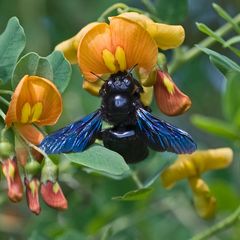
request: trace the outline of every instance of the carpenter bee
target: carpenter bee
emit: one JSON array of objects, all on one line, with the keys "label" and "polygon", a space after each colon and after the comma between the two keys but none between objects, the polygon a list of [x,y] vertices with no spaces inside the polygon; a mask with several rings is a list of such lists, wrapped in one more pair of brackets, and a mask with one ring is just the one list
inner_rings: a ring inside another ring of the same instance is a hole
[{"label": "carpenter bee", "polygon": [[[148,154],[148,148],[158,151],[167,151],[179,154],[187,153],[191,153],[196,150],[196,145],[188,133],[171,125],[168,123],[155,117],[151,114],[149,106],[144,106],[140,99],[140,94],[144,91],[140,84],[133,76],[131,72],[124,71],[113,74],[105,81],[100,90],[99,94],[102,99],[100,108],[94,112],[77,121],[72,123],[61,129],[46,136],[40,144],[40,148],[48,154],[52,154],[76,152],[82,152],[97,139],[102,140],[105,147],[122,155],[127,163],[135,163],[145,159]],[[102,122],[104,121],[112,125],[110,128],[102,129]]]}]

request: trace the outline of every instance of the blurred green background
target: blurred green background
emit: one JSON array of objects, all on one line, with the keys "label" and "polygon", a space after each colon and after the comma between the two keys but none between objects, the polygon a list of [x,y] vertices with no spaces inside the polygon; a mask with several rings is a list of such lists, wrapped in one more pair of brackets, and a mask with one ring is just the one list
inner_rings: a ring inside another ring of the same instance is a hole
[{"label": "blurred green background", "polygon": [[[239,183],[239,159],[235,156],[235,160],[230,169],[208,173],[204,176],[218,200],[218,210],[216,219],[205,221],[198,217],[192,205],[191,193],[186,182],[181,182],[172,191],[167,191],[162,188],[159,181],[155,181],[153,194],[147,200],[134,202],[123,202],[111,200],[113,196],[122,195],[126,192],[136,188],[132,179],[127,179],[118,181],[101,176],[90,174],[75,166],[70,166],[63,161],[61,165],[60,180],[69,203],[69,209],[64,212],[58,212],[42,205],[42,212],[39,217],[32,215],[27,208],[25,201],[17,205],[9,202],[4,191],[5,183],[1,182],[0,203],[0,239],[28,239],[35,240],[55,239],[59,240],[104,239],[104,234],[115,233],[107,239],[122,240],[134,239],[145,240],[169,239],[174,240],[188,239],[195,233],[200,231],[228,214],[236,208],[239,203]],[[104,10],[117,1],[103,0],[0,0],[0,32],[4,29],[9,18],[13,16],[17,16],[25,30],[27,38],[27,46],[24,53],[34,51],[45,57],[51,52],[56,44],[74,35],[86,24],[97,19]],[[227,146],[234,147],[231,143],[225,140],[200,131],[191,124],[189,118],[196,113],[223,119],[223,114],[221,110],[222,95],[225,85],[225,80],[215,67],[210,64],[207,56],[202,55],[181,67],[174,76],[174,80],[183,91],[191,97],[193,105],[189,112],[183,116],[171,118],[160,115],[153,102],[153,110],[156,114],[190,133],[202,149]],[[176,14],[171,17],[171,23],[184,25],[186,32],[185,46],[191,47],[206,37],[196,29],[195,22],[202,22],[215,29],[221,26],[224,22],[213,10],[211,4],[215,1],[205,0],[188,0],[188,9],[183,10],[183,17]],[[90,95],[81,89],[82,80],[78,67],[73,65],[73,73],[71,83],[64,95],[64,112],[63,116],[54,128],[58,128],[89,113],[97,108],[100,103],[99,99]],[[147,179],[165,162],[173,160],[175,156],[171,154],[152,153],[151,158],[135,166],[139,170],[141,179]],[[166,1],[156,0],[157,11],[163,20],[168,21],[171,14],[172,8],[167,8],[169,2],[173,3],[182,1],[170,0]],[[219,4],[233,16],[240,12],[240,0],[222,0],[214,2]],[[239,239],[240,233],[240,224],[236,224],[234,228],[221,234],[213,239]],[[139,1],[122,1],[131,6],[144,9],[144,5]],[[216,44],[213,49],[235,58]],[[171,60],[171,52],[167,52],[167,56]]]}]

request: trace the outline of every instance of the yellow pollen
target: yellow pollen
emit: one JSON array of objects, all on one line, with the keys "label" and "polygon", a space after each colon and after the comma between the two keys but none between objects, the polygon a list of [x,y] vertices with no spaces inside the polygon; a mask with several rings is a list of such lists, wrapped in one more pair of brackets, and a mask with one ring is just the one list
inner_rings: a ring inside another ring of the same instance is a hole
[{"label": "yellow pollen", "polygon": [[111,72],[115,73],[117,69],[115,63],[115,58],[113,54],[107,49],[104,49],[102,53],[102,55],[104,62],[107,67]]},{"label": "yellow pollen", "polygon": [[174,85],[169,79],[167,76],[164,76],[163,81],[163,83],[169,93],[172,94],[174,93]]},{"label": "yellow pollen", "polygon": [[32,117],[32,122],[33,122],[37,121],[40,117],[42,113],[43,108],[43,104],[41,102],[37,102],[39,103],[36,103],[33,107],[31,111]]},{"label": "yellow pollen", "polygon": [[60,187],[58,183],[56,182],[53,186],[53,191],[56,195],[60,189]]},{"label": "yellow pollen", "polygon": [[126,58],[125,53],[123,49],[123,48],[118,46],[115,53],[115,58],[117,61],[119,65],[120,70],[122,71],[126,70],[127,65],[126,62]]},{"label": "yellow pollen", "polygon": [[37,121],[40,117],[42,113],[43,109],[43,104],[40,102],[35,103],[32,108],[29,102],[26,102],[23,107],[22,110],[21,119],[21,123],[31,123]]}]

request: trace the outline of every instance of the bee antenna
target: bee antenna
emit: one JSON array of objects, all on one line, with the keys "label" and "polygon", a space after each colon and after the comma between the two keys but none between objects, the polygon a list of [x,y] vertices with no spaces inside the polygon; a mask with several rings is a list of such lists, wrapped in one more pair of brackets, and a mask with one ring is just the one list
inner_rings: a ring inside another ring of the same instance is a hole
[{"label": "bee antenna", "polygon": [[129,76],[134,69],[138,64],[135,64],[128,72],[126,76]]},{"label": "bee antenna", "polygon": [[105,82],[106,80],[102,78],[102,77],[98,75],[93,72],[90,73],[93,74],[95,76],[99,79]]}]

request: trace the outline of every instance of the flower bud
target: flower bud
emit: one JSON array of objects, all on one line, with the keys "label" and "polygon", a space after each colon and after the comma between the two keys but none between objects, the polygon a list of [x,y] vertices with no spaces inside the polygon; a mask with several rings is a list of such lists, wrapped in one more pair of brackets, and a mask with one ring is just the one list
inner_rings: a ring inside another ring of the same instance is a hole
[{"label": "flower bud", "polygon": [[48,206],[61,210],[64,210],[68,208],[68,203],[64,195],[60,186],[57,181],[55,182],[47,181],[46,183],[42,183],[41,188],[41,194],[43,199]]},{"label": "flower bud", "polygon": [[28,162],[25,166],[26,173],[32,176],[36,175],[40,170],[41,168],[41,166],[39,162],[33,160],[33,161]]},{"label": "flower bud", "polygon": [[26,193],[26,195],[28,206],[31,211],[37,215],[40,213],[41,209],[41,207],[39,201],[39,190],[40,182],[37,178],[33,178],[29,181],[26,177],[25,179]]},{"label": "flower bud", "polygon": [[178,88],[173,81],[169,74],[158,69],[157,74],[156,82],[154,86],[154,92],[156,100],[156,102],[160,110],[165,114],[171,116],[179,115],[183,113],[188,110],[191,106],[191,101],[189,97],[182,92]]},{"label": "flower bud", "polygon": [[2,169],[3,173],[7,180],[8,188],[8,196],[10,200],[14,202],[18,202],[22,199],[23,193],[23,185],[20,177],[18,168],[17,163],[15,158],[13,159],[8,159],[2,162]]},{"label": "flower bud", "polygon": [[0,142],[0,158],[4,158],[3,159],[10,157],[13,153],[13,147],[11,143],[5,141],[1,141],[3,142]]}]

